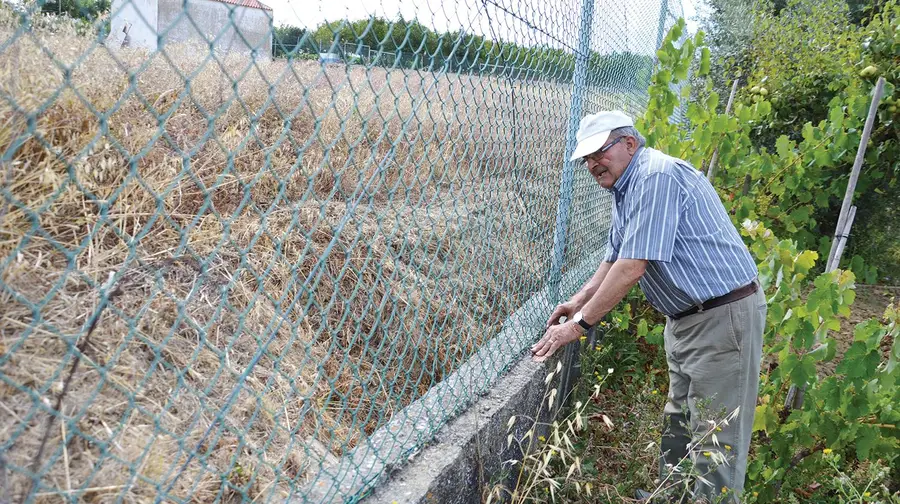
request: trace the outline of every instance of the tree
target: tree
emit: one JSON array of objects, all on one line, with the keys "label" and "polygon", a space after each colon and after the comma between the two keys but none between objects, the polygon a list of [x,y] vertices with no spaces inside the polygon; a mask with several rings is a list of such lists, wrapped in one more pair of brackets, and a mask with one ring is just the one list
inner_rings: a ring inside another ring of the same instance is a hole
[{"label": "tree", "polygon": [[62,15],[64,14],[76,19],[83,19],[92,22],[97,20],[104,13],[109,12],[111,5],[110,0],[50,0],[43,4],[41,10],[46,13]]},{"label": "tree", "polygon": [[[713,60],[724,61],[722,70],[726,76],[743,75],[743,88],[736,101],[749,106],[763,99],[771,105],[771,113],[753,129],[752,136],[755,147],[788,155],[782,135],[795,146],[809,139],[811,128],[842,115],[865,118],[872,86],[879,75],[884,75],[888,84],[857,189],[857,216],[845,256],[850,260],[856,253],[864,259],[856,264],[876,264],[880,271],[896,280],[900,273],[900,241],[891,223],[900,219],[900,162],[900,124],[897,113],[895,86],[900,82],[900,62],[895,48],[900,47],[899,9],[896,0],[855,3],[876,14],[855,25],[853,8],[845,0],[786,0],[779,5],[771,1],[760,1],[746,18],[753,29],[743,48],[723,37],[712,49]],[[855,141],[829,145],[828,155],[821,154],[811,166],[798,166],[797,177],[814,177],[820,190],[807,196],[819,200],[810,216],[815,225],[775,231],[780,234],[799,233],[792,236],[804,247],[827,253],[858,141],[858,135]],[[710,0],[720,6],[722,12],[734,7],[740,0]],[[772,207],[771,212],[796,212],[796,207]],[[731,87],[718,84],[719,95],[724,99]],[[840,103],[851,103],[860,110],[841,108]]]},{"label": "tree", "polygon": [[318,51],[308,34],[309,32],[304,28],[294,26],[284,25],[275,28],[274,33],[274,57],[285,57],[299,53],[317,53]]},{"label": "tree", "polygon": [[723,98],[729,97],[731,81],[739,76],[736,70],[746,68],[745,50],[753,39],[754,25],[754,10],[755,0],[706,0],[704,4],[700,4],[699,27],[706,34],[705,41],[709,47],[712,55],[710,73],[714,90]]}]

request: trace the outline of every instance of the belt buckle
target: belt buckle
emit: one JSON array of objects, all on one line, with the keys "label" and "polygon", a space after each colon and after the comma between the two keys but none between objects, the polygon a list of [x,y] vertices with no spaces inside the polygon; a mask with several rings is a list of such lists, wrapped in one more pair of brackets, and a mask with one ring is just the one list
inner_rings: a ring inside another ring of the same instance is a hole
[{"label": "belt buckle", "polygon": [[702,303],[699,303],[695,305],[697,308],[697,313],[702,313],[704,312],[704,308]]}]

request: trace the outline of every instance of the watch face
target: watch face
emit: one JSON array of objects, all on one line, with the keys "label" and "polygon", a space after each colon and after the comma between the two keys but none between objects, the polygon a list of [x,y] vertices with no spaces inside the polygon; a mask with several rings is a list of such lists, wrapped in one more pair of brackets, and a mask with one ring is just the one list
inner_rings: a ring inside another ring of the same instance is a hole
[{"label": "watch face", "polygon": [[579,312],[573,317],[573,321],[577,324],[581,326],[584,330],[588,330],[590,329],[590,325],[585,321],[584,321],[582,312]]}]

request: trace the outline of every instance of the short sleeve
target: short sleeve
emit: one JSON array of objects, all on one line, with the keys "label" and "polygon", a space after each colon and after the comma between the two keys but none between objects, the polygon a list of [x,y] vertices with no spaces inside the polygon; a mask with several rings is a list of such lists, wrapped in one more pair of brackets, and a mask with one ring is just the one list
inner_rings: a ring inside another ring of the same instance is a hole
[{"label": "short sleeve", "polygon": [[612,221],[609,231],[607,251],[604,261],[607,262],[615,262],[618,257],[619,246],[618,245],[619,240],[616,240],[616,219],[614,214]]},{"label": "short sleeve", "polygon": [[675,178],[665,173],[652,173],[635,184],[630,195],[628,209],[628,217],[621,245],[618,251],[619,258],[669,262],[673,256],[676,234],[680,219],[681,204],[684,200],[684,194]]}]

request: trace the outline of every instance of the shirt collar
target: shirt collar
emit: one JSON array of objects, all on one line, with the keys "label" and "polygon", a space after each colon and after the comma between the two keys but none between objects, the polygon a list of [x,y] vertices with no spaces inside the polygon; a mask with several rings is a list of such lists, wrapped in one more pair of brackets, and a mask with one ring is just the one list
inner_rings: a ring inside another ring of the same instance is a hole
[{"label": "shirt collar", "polygon": [[640,162],[638,161],[644,152],[644,147],[639,147],[633,156],[629,164],[626,168],[624,172],[616,182],[612,189],[616,194],[616,196],[621,197],[626,194],[632,178],[637,170],[636,165]]}]

